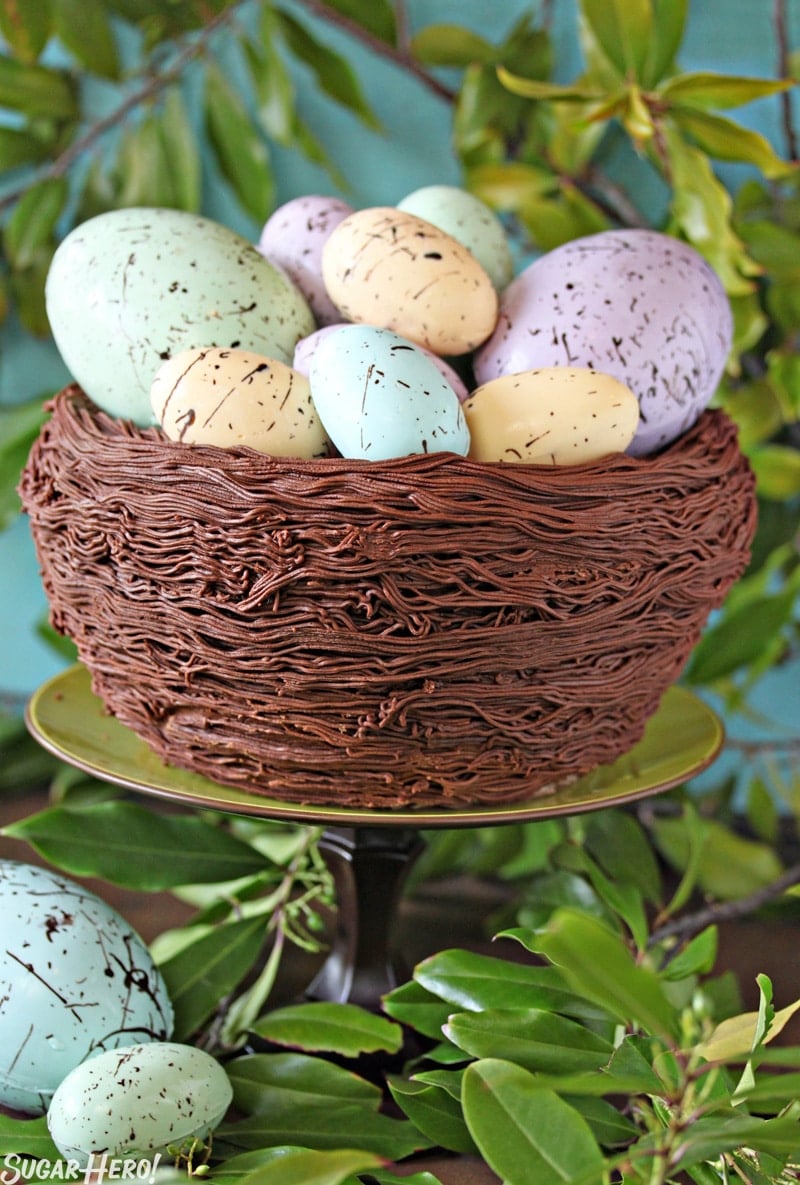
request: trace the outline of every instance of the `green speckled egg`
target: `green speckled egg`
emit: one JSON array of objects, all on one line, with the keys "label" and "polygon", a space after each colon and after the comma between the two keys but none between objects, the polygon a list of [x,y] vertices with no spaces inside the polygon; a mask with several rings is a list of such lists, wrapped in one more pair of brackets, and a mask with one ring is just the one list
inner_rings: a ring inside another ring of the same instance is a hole
[{"label": "green speckled egg", "polygon": [[154,423],[149,394],[154,374],[163,362],[186,348],[214,346],[250,349],[289,363],[296,342],[316,327],[311,311],[300,291],[247,240],[212,220],[182,211],[156,208],[128,208],[104,213],[76,227],[58,247],[49,270],[46,288],[47,311],[55,342],[68,369],[94,402],[110,414],[144,426]]}]

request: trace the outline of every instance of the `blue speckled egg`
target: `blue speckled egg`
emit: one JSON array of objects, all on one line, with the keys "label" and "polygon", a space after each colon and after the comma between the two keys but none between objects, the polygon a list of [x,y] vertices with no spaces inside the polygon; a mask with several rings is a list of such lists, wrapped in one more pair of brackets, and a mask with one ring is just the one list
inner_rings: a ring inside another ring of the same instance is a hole
[{"label": "blue speckled egg", "polygon": [[49,270],[46,287],[47,312],[55,342],[68,369],[94,402],[110,414],[144,426],[154,423],[148,392],[158,366],[178,352],[195,347],[244,348],[289,363],[297,340],[313,331],[315,324],[309,305],[289,278],[260,254],[256,247],[229,229],[209,219],[173,209],[128,208],[106,212],[74,228],[58,247]]},{"label": "blue speckled egg", "polygon": [[309,364],[309,378],[314,406],[331,439],[343,456],[377,461],[414,454],[450,451],[465,456],[469,448],[469,435],[458,395],[427,355],[408,340],[388,330],[364,325],[347,325],[325,336],[319,343]]},{"label": "blue speckled egg", "polygon": [[159,1042],[105,1052],[75,1068],[59,1085],[48,1108],[47,1123],[52,1139],[64,1157],[76,1160],[81,1170],[88,1167],[94,1155],[105,1153],[110,1157],[136,1156],[152,1158],[167,1154],[168,1148],[187,1146],[193,1139],[204,1140],[220,1123],[232,1100],[233,1090],[222,1066],[209,1054],[199,1048],[177,1043]]},{"label": "blue speckled egg", "polygon": [[164,982],[143,942],[122,916],[93,893],[57,872],[16,861],[0,860],[0,916],[3,920],[0,948],[0,1103],[17,1110],[42,1115],[56,1087],[72,1069],[96,1052],[136,1043],[165,1040],[172,1034],[173,1011]]}]

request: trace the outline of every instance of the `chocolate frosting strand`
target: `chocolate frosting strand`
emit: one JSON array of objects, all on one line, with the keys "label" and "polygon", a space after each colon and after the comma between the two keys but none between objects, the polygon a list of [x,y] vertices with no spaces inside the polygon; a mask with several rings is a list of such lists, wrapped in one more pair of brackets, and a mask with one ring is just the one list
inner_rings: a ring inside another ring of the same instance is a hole
[{"label": "chocolate frosting strand", "polygon": [[292,802],[378,807],[494,805],[529,798],[618,757],[637,741],[665,690],[678,678],[709,614],[744,570],[755,528],[754,482],[731,423],[721,411],[706,412],[694,428],[660,455],[642,460],[618,455],[590,465],[558,468],[478,463],[448,454],[410,457],[378,464],[333,458],[305,461],[270,458],[250,450],[187,446],[109,418],[72,386],[58,395],[23,475],[19,491],[31,523],[54,627],[72,637],[106,707],[166,760],[228,784]]}]

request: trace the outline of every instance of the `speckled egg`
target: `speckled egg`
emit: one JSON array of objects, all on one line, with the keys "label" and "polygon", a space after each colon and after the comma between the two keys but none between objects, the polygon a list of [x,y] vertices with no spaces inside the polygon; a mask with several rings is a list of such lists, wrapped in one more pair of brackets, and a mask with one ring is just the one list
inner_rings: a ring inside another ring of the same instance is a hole
[{"label": "speckled egg", "polygon": [[168,1146],[183,1146],[195,1137],[203,1141],[220,1123],[232,1100],[232,1086],[223,1068],[212,1056],[200,1049],[180,1043],[141,1044],[103,1053],[78,1067],[65,1077],[54,1094],[47,1113],[47,1123],[52,1139],[64,1157],[77,1159],[80,1168],[85,1170],[93,1155],[105,1152],[111,1157],[134,1155],[152,1158],[157,1153],[166,1154]]},{"label": "speckled egg", "polygon": [[0,863],[0,910],[3,938],[0,953],[0,1103],[18,1110],[42,1115],[57,1085],[76,1065],[97,1052],[135,1043],[164,1040],[172,1034],[173,1011],[164,982],[141,939],[119,914],[93,893],[57,872],[4,859]]},{"label": "speckled egg", "polygon": [[244,445],[273,456],[310,458],[329,455],[328,440],[314,406],[307,377],[282,362],[243,350],[209,348],[183,351],[163,364],[156,373],[151,390],[151,401],[155,416],[168,437],[186,443],[226,447]]},{"label": "speckled egg", "polygon": [[491,334],[497,318],[497,295],[489,275],[465,246],[436,226],[412,214],[387,207],[373,207],[358,211],[341,222],[334,230],[324,245],[322,260],[323,276],[329,295],[345,320],[389,329],[439,355],[460,355],[470,352]]},{"label": "speckled egg", "polygon": [[493,210],[473,194],[459,187],[439,184],[421,187],[404,197],[396,206],[399,210],[411,213],[439,227],[464,245],[486,270],[497,290],[502,291],[513,278],[513,260],[509,243],[503,224]]},{"label": "speckled egg", "polygon": [[611,376],[585,368],[554,367],[499,377],[476,389],[463,406],[471,438],[470,457],[481,462],[501,461],[545,465],[571,465],[596,461],[611,454],[625,452],[633,438],[639,421],[639,406],[635,395],[623,384]]},{"label": "speckled egg", "polygon": [[328,325],[340,320],[340,314],[328,295],[322,275],[322,249],[333,229],[346,217],[354,212],[353,207],[341,199],[313,194],[293,199],[283,204],[274,211],[263,227],[257,249],[269,260],[283,269],[307,300],[318,326]]},{"label": "speckled egg", "polygon": [[527,267],[504,291],[496,330],[475,356],[475,373],[479,385],[504,374],[557,365],[594,368],[614,376],[633,390],[640,402],[640,424],[629,451],[634,455],[645,455],[659,449],[688,429],[708,404],[722,376],[732,339],[732,316],[727,297],[715,272],[693,248],[667,235],[647,230],[612,230],[573,240],[551,251]]},{"label": "speckled egg", "polygon": [[297,340],[315,329],[314,318],[304,297],[284,273],[263,257],[252,243],[208,218],[172,209],[130,208],[106,212],[76,227],[58,247],[49,270],[46,287],[47,312],[55,342],[67,367],[92,400],[108,413],[144,426],[153,423],[149,394],[153,376],[161,363],[187,348],[214,346],[249,349],[289,362]]},{"label": "speckled egg", "polygon": [[[331,334],[344,327],[348,323],[340,323],[321,328],[298,342],[294,353],[293,368],[308,376],[312,360],[321,342]],[[469,390],[463,379],[449,362],[418,344],[416,348],[432,361],[442,376],[454,390],[459,400],[463,402],[469,396]]]},{"label": "speckled egg", "polygon": [[334,444],[344,457],[378,461],[415,454],[449,451],[465,456],[470,442],[461,404],[455,392],[430,359],[410,341],[390,331],[369,326],[348,325],[327,336],[320,343],[310,363],[309,378],[316,408]]}]

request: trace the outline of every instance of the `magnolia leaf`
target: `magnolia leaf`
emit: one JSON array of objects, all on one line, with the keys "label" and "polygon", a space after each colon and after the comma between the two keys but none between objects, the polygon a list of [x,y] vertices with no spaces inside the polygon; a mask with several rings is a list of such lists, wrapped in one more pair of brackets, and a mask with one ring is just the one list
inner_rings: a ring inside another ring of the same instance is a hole
[{"label": "magnolia leaf", "polygon": [[188,1039],[217,1009],[224,998],[235,989],[254,964],[263,945],[265,929],[263,922],[256,918],[226,923],[210,931],[159,966],[175,1011],[175,1039],[179,1041]]},{"label": "magnolia leaf", "polygon": [[688,13],[689,0],[652,0],[653,16],[653,29],[650,40],[647,58],[642,74],[641,83],[648,88],[654,87],[673,66],[675,57],[682,42]]},{"label": "magnolia leaf", "polygon": [[464,67],[476,62],[490,65],[497,61],[499,52],[498,48],[468,28],[454,24],[439,23],[424,26],[412,37],[409,48],[413,56],[427,65],[441,66]]},{"label": "magnolia leaf", "polygon": [[328,1098],[323,1105],[309,1106],[303,1096],[290,1096],[279,1100],[275,1108],[260,1110],[234,1123],[224,1125],[217,1129],[215,1136],[236,1149],[255,1149],[278,1144],[289,1144],[324,1151],[341,1149],[345,1133],[348,1146],[363,1149],[387,1160],[400,1160],[432,1145],[408,1120],[394,1119],[355,1103],[344,1103]]},{"label": "magnolia leaf", "polygon": [[49,337],[51,331],[45,301],[45,286],[55,245],[39,249],[34,261],[28,267],[13,272],[10,278],[10,289],[16,303],[16,310],[20,321],[25,329],[36,337],[44,339]]},{"label": "magnolia leaf", "polygon": [[21,3],[17,0],[0,0],[0,34],[15,57],[23,62],[32,63],[36,61],[49,40],[52,30],[51,0],[37,0],[33,3]]},{"label": "magnolia leaf", "polygon": [[25,64],[7,56],[0,55],[0,107],[5,107],[34,119],[50,119],[63,123],[74,121],[79,116],[76,84],[68,73],[36,64]]},{"label": "magnolia leaf", "polygon": [[[53,5],[55,28],[60,40],[89,73],[112,79],[118,79],[120,75],[120,62],[107,4],[102,0],[50,0]],[[27,7],[35,8],[37,4],[32,4]]]},{"label": "magnolia leaf", "polygon": [[648,836],[643,827],[632,814],[618,810],[604,810],[592,813],[587,822],[584,844],[586,848],[608,874],[618,880],[626,880],[637,886],[647,901],[654,905],[659,901],[661,894],[661,873]]},{"label": "magnolia leaf", "polygon": [[234,1091],[234,1100],[238,1109],[245,1114],[257,1114],[270,1111],[278,1113],[299,1104],[305,1109],[329,1109],[333,1106],[352,1104],[377,1112],[382,1101],[379,1088],[352,1072],[327,1060],[300,1053],[277,1053],[273,1054],[252,1054],[238,1057],[230,1064],[228,1071]]},{"label": "magnolia leaf", "polygon": [[598,1069],[607,1064],[613,1052],[612,1044],[586,1027],[566,1018],[538,1009],[519,1009],[496,1010],[489,1009],[476,1013],[459,1013],[451,1016],[444,1029],[445,1034],[455,1044],[474,1057],[498,1057],[515,1063],[531,1071],[554,1074],[567,1074]]},{"label": "magnolia leaf", "polygon": [[397,31],[394,7],[390,0],[327,0],[327,6],[335,10],[361,26],[374,36],[392,45],[396,44]]},{"label": "magnolia leaf", "polygon": [[215,62],[208,62],[206,68],[205,115],[208,134],[221,173],[229,182],[242,206],[260,226],[266,219],[274,204],[274,182],[266,142],[255,126],[238,93]]},{"label": "magnolia leaf", "polygon": [[[382,1164],[381,1158],[365,1151],[340,1148],[322,1152],[299,1148],[288,1150],[264,1163],[239,1179],[240,1185],[342,1185],[358,1173],[363,1173]],[[216,1170],[213,1179],[217,1181]]]},{"label": "magnolia leaf", "polygon": [[286,12],[280,11],[278,18],[288,46],[294,55],[313,71],[321,89],[336,102],[352,112],[369,128],[378,132],[381,128],[380,122],[365,99],[358,78],[347,60],[311,35],[307,28]]},{"label": "magnolia leaf", "polygon": [[538,950],[558,966],[571,986],[626,1023],[635,1022],[671,1043],[678,1031],[678,1019],[656,975],[644,965],[637,964],[623,941],[601,922],[570,909],[562,909],[557,912],[539,938]]},{"label": "magnolia leaf", "polygon": [[276,15],[271,7],[264,6],[261,16],[259,48],[247,41],[245,45],[246,57],[256,96],[258,119],[266,134],[283,146],[289,146],[292,140],[295,122],[295,89],[289,72],[278,49],[279,39],[279,28]]},{"label": "magnolia leaf", "polygon": [[167,91],[161,108],[155,121],[159,142],[161,166],[169,180],[170,205],[191,212],[199,212],[201,205],[202,177],[201,157],[196,135],[191,124],[182,95],[177,87],[171,87]]},{"label": "magnolia leaf", "polygon": [[672,105],[669,118],[705,152],[715,159],[747,163],[755,166],[768,178],[775,179],[787,176],[796,169],[796,165],[783,160],[764,136],[726,118],[684,106]]},{"label": "magnolia leaf", "polygon": [[[707,630],[696,647],[686,672],[686,680],[690,685],[708,684],[725,677],[755,661],[762,653],[767,643],[782,629],[793,621],[797,590],[792,584],[782,592],[760,597],[724,615],[718,623]],[[753,467],[757,470],[758,456],[762,457],[764,470],[769,459],[775,460],[775,450],[780,447],[772,445],[755,450]],[[796,453],[797,465],[790,461],[786,464],[790,476],[800,465],[800,457]]]},{"label": "magnolia leaf", "polygon": [[[759,1038],[759,1024],[763,1030],[763,1021],[760,1010],[741,1014],[725,1019],[719,1023],[708,1038],[698,1046],[698,1052],[709,1061],[736,1061],[749,1056]],[[768,1043],[781,1033],[788,1022],[800,1008],[800,998],[786,1007],[775,1012],[768,1029],[762,1040]]]},{"label": "magnolia leaf", "polygon": [[613,65],[620,77],[639,82],[643,80],[645,63],[650,55],[653,36],[653,12],[650,0],[580,0],[580,8],[582,17],[605,56]]},{"label": "magnolia leaf", "polygon": [[15,1153],[21,1156],[25,1154],[52,1161],[60,1161],[60,1154],[50,1136],[45,1116],[31,1119],[16,1118],[0,1113],[0,1153]]},{"label": "magnolia leaf", "polygon": [[45,137],[41,138],[31,130],[21,130],[16,128],[0,127],[0,171],[8,171],[27,164],[37,163],[47,158],[52,146]]},{"label": "magnolia leaf", "polygon": [[477,1154],[477,1148],[464,1121],[461,1105],[451,1094],[437,1086],[413,1080],[409,1081],[389,1078],[388,1085],[392,1096],[396,1103],[414,1124],[434,1145],[466,1155]]},{"label": "magnolia leaf", "polygon": [[6,253],[13,267],[17,269],[24,269],[34,265],[42,249],[53,246],[55,226],[64,208],[68,195],[68,185],[64,178],[45,179],[30,186],[17,203],[3,230],[3,240]]},{"label": "magnolia leaf", "polygon": [[714,819],[699,820],[697,835],[687,833],[686,822],[679,819],[658,818],[653,821],[652,832],[657,847],[672,866],[680,870],[686,867],[688,859],[693,863],[697,883],[704,891],[719,900],[736,900],[767,887],[781,875],[783,867],[777,855],[771,846],[739,836]]},{"label": "magnolia leaf", "polygon": [[38,397],[20,405],[0,408],[0,530],[4,529],[22,511],[17,491],[20,473],[35,440],[46,417],[42,399]]},{"label": "magnolia leaf", "polygon": [[487,1164],[509,1185],[527,1185],[539,1181],[554,1185],[561,1181],[566,1185],[600,1183],[604,1173],[601,1151],[586,1121],[553,1091],[539,1087],[534,1075],[508,1062],[497,1059],[484,1059],[469,1066],[464,1074],[463,1107],[466,1123]]},{"label": "magnolia leaf", "polygon": [[731,108],[746,104],[756,99],[785,91],[793,85],[792,80],[755,78],[744,76],[735,76],[712,72],[684,72],[667,81],[659,89],[660,96],[672,103],[688,104],[712,108]]},{"label": "magnolia leaf", "polygon": [[[788,501],[800,494],[800,452],[791,447],[778,444],[765,444],[750,451],[749,459],[756,476],[758,493],[763,497],[778,501]],[[782,617],[782,607],[789,609],[782,600],[778,605],[773,605],[769,613]],[[791,619],[791,613],[787,613],[782,620],[787,621]]]},{"label": "magnolia leaf", "polygon": [[608,1148],[628,1144],[640,1134],[636,1124],[626,1117],[611,1103],[604,1099],[585,1095],[579,1095],[563,1092],[559,1089],[558,1094],[583,1117],[599,1145]]},{"label": "magnolia leaf", "polygon": [[578,101],[582,102],[599,101],[604,97],[601,91],[590,83],[560,84],[536,79],[532,79],[515,74],[501,65],[497,69],[497,76],[504,87],[512,93],[528,99],[551,101]]},{"label": "magnolia leaf", "polygon": [[390,1016],[401,1023],[409,1026],[422,1035],[437,1040],[441,1038],[442,1028],[452,1010],[449,1004],[414,981],[410,981],[392,990],[384,996],[382,1002],[383,1010]]},{"label": "magnolia leaf", "polygon": [[663,978],[672,981],[680,980],[691,976],[708,974],[712,971],[716,962],[718,946],[718,927],[709,926],[694,937],[668,962],[662,974]]},{"label": "magnolia leaf", "polygon": [[289,1046],[311,1052],[326,1051],[348,1057],[379,1050],[398,1052],[402,1044],[402,1031],[398,1025],[353,1004],[310,1002],[273,1010],[255,1024],[252,1029],[257,1035],[276,1044]]},{"label": "magnolia leaf", "polygon": [[744,1147],[757,1152],[779,1155],[796,1155],[800,1142],[800,1123],[794,1118],[763,1119],[744,1115],[718,1118],[714,1116],[697,1118],[687,1129],[678,1154],[672,1164],[675,1171],[684,1170],[707,1159],[720,1157],[721,1153]]},{"label": "magnolia leaf", "polygon": [[264,868],[264,858],[252,848],[199,816],[158,814],[128,801],[102,802],[86,809],[72,810],[62,807],[47,809],[9,825],[2,831],[5,835],[28,842],[42,855],[58,867],[79,876],[95,876],[119,885],[142,890],[155,891],[187,883],[229,880]]}]

